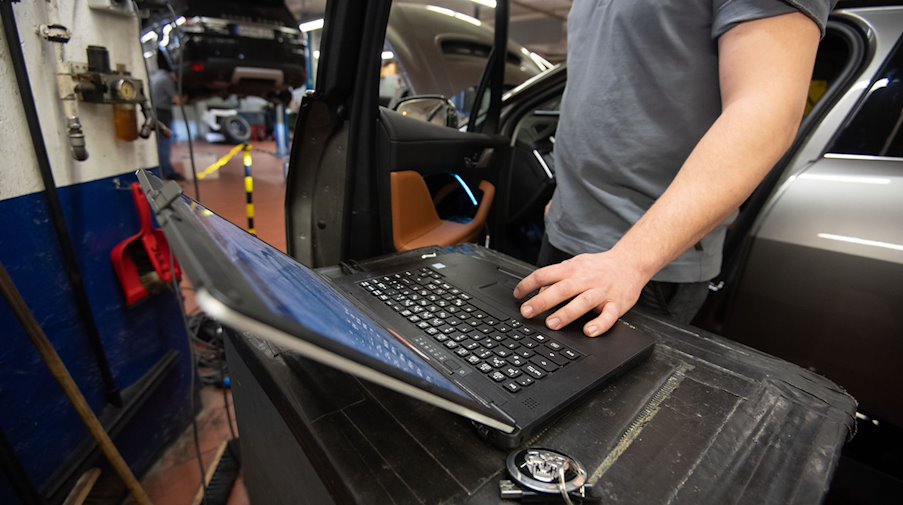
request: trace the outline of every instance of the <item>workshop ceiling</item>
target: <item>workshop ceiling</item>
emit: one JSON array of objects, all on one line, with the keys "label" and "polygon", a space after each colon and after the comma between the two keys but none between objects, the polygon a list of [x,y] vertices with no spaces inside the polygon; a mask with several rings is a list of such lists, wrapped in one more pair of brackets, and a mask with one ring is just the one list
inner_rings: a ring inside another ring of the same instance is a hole
[{"label": "workshop ceiling", "polygon": [[[566,18],[573,0],[510,0],[511,14],[510,37],[523,45],[553,61],[564,60],[566,48]],[[478,18],[490,25],[493,23],[494,10],[472,0],[404,0],[410,3],[435,5],[452,9]],[[324,12],[326,0],[286,0],[286,4],[301,22],[321,18]]]}]

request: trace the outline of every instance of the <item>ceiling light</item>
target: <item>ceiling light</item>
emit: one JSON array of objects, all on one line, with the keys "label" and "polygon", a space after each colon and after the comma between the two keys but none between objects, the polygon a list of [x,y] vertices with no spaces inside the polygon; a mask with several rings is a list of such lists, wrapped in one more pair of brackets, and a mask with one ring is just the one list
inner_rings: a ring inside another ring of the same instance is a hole
[{"label": "ceiling light", "polygon": [[303,32],[307,32],[316,30],[324,28],[324,19],[320,19],[314,20],[299,24],[299,29]]}]

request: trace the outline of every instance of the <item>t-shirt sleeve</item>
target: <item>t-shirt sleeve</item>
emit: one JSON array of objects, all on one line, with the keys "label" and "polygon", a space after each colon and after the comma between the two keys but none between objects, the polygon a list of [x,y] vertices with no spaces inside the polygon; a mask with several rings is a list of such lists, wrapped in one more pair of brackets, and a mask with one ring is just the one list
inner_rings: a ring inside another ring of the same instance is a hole
[{"label": "t-shirt sleeve", "polygon": [[713,39],[716,39],[735,26],[744,22],[796,12],[801,12],[811,18],[818,26],[823,37],[828,16],[838,0],[713,0],[713,6],[714,16],[711,34]]}]

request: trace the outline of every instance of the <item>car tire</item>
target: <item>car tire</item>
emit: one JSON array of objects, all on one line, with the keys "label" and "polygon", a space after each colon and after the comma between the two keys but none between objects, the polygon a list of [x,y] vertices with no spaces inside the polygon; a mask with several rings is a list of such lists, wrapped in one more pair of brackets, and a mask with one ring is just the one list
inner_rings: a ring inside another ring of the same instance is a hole
[{"label": "car tire", "polygon": [[220,118],[219,120],[221,131],[227,142],[235,144],[239,144],[246,143],[251,137],[252,130],[250,125],[247,120],[240,116],[237,115]]}]

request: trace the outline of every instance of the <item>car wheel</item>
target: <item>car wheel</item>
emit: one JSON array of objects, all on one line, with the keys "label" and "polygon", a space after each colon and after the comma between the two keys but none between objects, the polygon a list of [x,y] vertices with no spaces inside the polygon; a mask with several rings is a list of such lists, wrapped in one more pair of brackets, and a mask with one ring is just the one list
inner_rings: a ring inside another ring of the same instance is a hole
[{"label": "car wheel", "polygon": [[221,132],[224,136],[227,142],[237,144],[245,143],[251,138],[251,126],[243,117],[237,115],[233,116],[225,117],[219,120],[221,127]]}]

